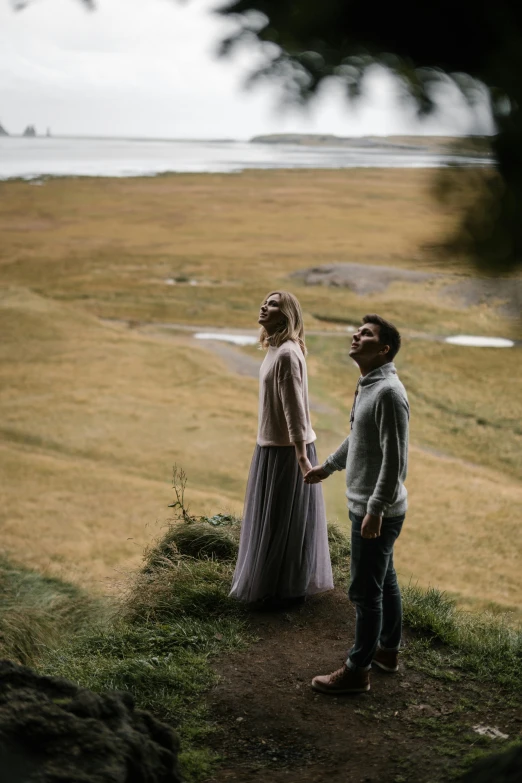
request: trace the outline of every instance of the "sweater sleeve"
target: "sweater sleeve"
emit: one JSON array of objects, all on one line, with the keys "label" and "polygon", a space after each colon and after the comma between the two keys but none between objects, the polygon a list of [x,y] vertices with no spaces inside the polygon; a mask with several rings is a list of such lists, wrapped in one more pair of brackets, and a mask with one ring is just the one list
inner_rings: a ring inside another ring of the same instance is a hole
[{"label": "sweater sleeve", "polygon": [[307,420],[307,412],[305,408],[301,368],[298,358],[292,353],[286,353],[281,356],[278,364],[277,375],[278,392],[281,402],[291,443],[306,441],[308,431]]},{"label": "sweater sleeve", "polygon": [[334,472],[342,470],[346,468],[349,448],[349,434],[346,438],[333,454],[329,455],[322,466],[325,471],[330,475]]},{"label": "sweater sleeve", "polygon": [[385,514],[389,506],[395,502],[400,487],[401,477],[405,474],[407,462],[407,453],[409,418],[409,407],[407,401],[399,395],[392,389],[388,388],[380,395],[376,406],[375,419],[379,434],[379,438],[382,455],[381,467],[375,488],[367,503],[367,513],[379,516]]}]

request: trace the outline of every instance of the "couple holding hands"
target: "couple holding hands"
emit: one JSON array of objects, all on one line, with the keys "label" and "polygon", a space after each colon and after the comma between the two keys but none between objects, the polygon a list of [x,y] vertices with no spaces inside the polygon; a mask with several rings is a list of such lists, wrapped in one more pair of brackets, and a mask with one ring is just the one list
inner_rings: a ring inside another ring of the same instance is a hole
[{"label": "couple holding hands", "polygon": [[291,293],[280,291],[270,293],[260,307],[260,345],[267,352],[260,369],[260,386],[258,435],[247,486],[239,552],[230,596],[265,609],[287,608],[303,602],[307,596],[334,588],[327,538],[326,516],[321,483],[335,471],[346,470],[347,497],[351,527],[351,573],[349,597],[356,607],[355,639],[343,665],[331,674],[314,677],[312,687],[323,694],[361,693],[370,689],[369,673],[372,663],[389,672],[397,671],[402,624],[402,607],[400,591],[393,563],[393,548],[402,528],[407,506],[407,494],[404,484],[407,468],[409,408],[406,392],[398,377],[393,361],[402,341],[395,326],[377,315],[366,315],[352,337],[350,356],[361,369],[350,417],[350,434],[324,463],[319,465],[310,421],[303,318],[299,302]]}]

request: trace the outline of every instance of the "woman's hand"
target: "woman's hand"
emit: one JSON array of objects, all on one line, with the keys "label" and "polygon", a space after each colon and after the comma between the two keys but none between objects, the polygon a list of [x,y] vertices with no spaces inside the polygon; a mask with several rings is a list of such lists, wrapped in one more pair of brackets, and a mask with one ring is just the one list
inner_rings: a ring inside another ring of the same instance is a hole
[{"label": "woman's hand", "polygon": [[305,441],[301,441],[294,444],[297,458],[300,469],[303,477],[312,469],[311,463],[307,456],[306,445]]},{"label": "woman's hand", "polygon": [[304,478],[309,472],[312,468],[312,467],[311,463],[307,457],[303,458],[299,458],[299,466],[301,470],[303,477]]}]

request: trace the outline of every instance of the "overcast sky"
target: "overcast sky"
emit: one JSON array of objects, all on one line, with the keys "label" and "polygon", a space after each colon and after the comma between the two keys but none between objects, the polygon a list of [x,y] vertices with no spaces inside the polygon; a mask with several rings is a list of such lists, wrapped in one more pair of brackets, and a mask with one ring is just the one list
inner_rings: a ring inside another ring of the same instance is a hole
[{"label": "overcast sky", "polygon": [[471,112],[458,97],[449,96],[444,112],[420,124],[412,108],[402,105],[390,77],[379,71],[369,81],[367,97],[357,109],[349,105],[335,85],[326,91],[307,112],[290,108],[282,112],[277,91],[267,86],[244,89],[242,85],[248,71],[259,55],[254,51],[243,51],[227,61],[215,59],[216,44],[232,24],[209,13],[217,0],[192,0],[182,4],[173,0],[98,0],[96,12],[86,12],[78,0],[36,0],[22,12],[13,12],[11,0],[0,0],[0,123],[11,133],[19,135],[28,124],[35,124],[39,133],[50,127],[54,134],[73,134],[177,138],[247,138],[260,133],[295,132],[315,132],[347,135],[424,133],[441,134],[489,133],[493,129],[486,104]]}]

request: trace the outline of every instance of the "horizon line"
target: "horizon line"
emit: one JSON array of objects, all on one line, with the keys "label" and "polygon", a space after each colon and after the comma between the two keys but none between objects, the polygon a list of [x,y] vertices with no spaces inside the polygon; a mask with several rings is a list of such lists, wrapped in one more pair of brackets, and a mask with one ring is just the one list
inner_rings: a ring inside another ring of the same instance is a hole
[{"label": "horizon line", "polygon": [[455,139],[478,138],[493,138],[494,134],[435,134],[403,133],[381,134],[374,133],[342,136],[336,134],[323,132],[309,133],[294,132],[274,133],[262,133],[246,138],[220,137],[203,137],[127,136],[118,135],[113,136],[98,134],[91,135],[87,134],[37,134],[33,136],[26,136],[22,133],[14,134],[6,132],[0,138],[33,139],[66,139],[89,140],[138,141],[169,142],[219,142],[223,143],[250,142],[259,137],[310,137],[314,138],[321,137],[328,137],[340,140],[378,138],[386,139],[395,138]]}]

